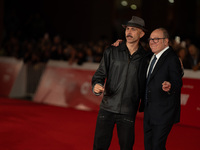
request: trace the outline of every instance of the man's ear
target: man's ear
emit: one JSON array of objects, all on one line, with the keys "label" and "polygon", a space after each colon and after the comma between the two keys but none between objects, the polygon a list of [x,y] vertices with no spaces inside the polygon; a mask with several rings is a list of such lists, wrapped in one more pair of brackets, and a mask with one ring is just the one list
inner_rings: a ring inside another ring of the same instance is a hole
[{"label": "man's ear", "polygon": [[165,41],[165,45],[169,45],[169,40],[170,39],[166,38],[163,40]]},{"label": "man's ear", "polygon": [[141,39],[145,34],[145,32],[143,31],[141,31],[140,36]]}]

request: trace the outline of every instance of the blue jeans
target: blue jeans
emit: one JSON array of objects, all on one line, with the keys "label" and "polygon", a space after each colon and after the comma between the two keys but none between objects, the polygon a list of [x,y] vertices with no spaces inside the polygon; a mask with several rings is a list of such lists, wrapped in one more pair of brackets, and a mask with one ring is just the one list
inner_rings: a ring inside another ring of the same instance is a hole
[{"label": "blue jeans", "polygon": [[94,141],[93,150],[108,150],[109,147],[112,139],[113,131],[115,125],[116,123],[118,138],[119,140],[120,150],[131,150],[133,149],[135,133],[134,130],[135,120],[135,116],[132,116],[123,114],[119,114],[110,112],[100,109],[99,112],[97,120],[95,134]]}]

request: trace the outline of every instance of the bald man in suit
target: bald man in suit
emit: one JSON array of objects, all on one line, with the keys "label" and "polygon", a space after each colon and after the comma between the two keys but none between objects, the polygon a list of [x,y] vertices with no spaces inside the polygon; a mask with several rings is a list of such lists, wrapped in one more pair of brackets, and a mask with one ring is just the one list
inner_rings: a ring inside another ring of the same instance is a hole
[{"label": "bald man in suit", "polygon": [[[178,57],[174,51],[169,45],[169,35],[166,29],[162,28],[158,28],[153,31],[150,36],[149,41],[149,45],[152,52],[147,55],[143,62],[141,69],[141,80],[140,80],[143,90],[141,90],[141,94],[143,95],[143,99],[141,104],[140,111],[144,111],[144,138],[145,150],[166,150],[165,146],[166,144],[167,138],[172,128],[173,124],[180,122],[180,98],[182,83],[182,77],[183,73],[180,61]],[[146,78],[146,80],[142,79]]]}]

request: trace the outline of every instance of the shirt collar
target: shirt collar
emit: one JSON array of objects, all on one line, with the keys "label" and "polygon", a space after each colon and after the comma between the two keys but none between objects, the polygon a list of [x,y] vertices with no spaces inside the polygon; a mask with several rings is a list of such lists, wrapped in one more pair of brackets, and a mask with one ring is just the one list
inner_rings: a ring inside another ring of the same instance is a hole
[{"label": "shirt collar", "polygon": [[157,61],[161,56],[169,47],[170,46],[168,46],[165,48],[157,54],[156,55]]},{"label": "shirt collar", "polygon": [[[121,49],[119,50],[124,51],[130,52],[129,51],[126,45],[126,41],[122,41],[122,44],[121,42],[119,46],[121,46]],[[139,47],[138,48],[134,54],[139,54],[137,53],[142,54],[144,53],[145,55],[145,50],[144,52],[143,48],[139,42]]]}]

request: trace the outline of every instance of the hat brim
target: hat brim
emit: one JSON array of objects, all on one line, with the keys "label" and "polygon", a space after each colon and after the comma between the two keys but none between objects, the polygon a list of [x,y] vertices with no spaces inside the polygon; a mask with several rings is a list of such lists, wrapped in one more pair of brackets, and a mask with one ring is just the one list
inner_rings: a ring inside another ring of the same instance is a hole
[{"label": "hat brim", "polygon": [[127,26],[136,27],[141,29],[145,32],[147,32],[147,29],[146,29],[142,26],[138,24],[132,23],[127,23],[126,25],[122,25],[123,28],[126,28]]}]

